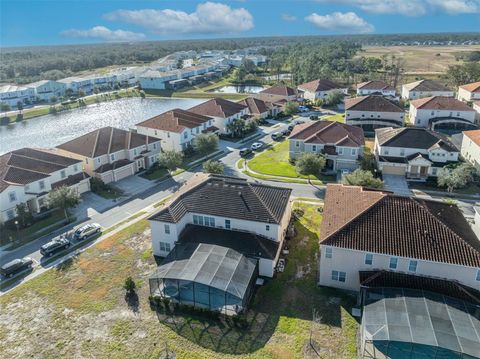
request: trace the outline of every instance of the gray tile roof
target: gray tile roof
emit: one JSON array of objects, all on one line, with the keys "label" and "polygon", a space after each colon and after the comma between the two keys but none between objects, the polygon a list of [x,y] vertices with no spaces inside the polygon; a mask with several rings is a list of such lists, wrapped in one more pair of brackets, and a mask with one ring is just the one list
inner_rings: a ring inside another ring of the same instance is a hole
[{"label": "gray tile roof", "polygon": [[375,132],[379,145],[390,147],[404,148],[429,149],[433,147],[433,146],[440,147],[449,152],[457,151],[456,146],[443,135],[427,129],[410,127],[394,128],[389,127],[387,128],[381,128],[376,130]]}]

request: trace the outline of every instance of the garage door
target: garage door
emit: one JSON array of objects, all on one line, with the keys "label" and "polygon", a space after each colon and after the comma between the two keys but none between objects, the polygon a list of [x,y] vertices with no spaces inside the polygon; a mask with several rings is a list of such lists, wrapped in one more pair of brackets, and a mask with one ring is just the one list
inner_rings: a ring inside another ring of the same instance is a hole
[{"label": "garage door", "polygon": [[405,167],[393,166],[385,166],[384,164],[382,172],[383,174],[400,175],[405,175]]},{"label": "garage door", "polygon": [[121,168],[117,170],[115,170],[115,181],[118,181],[129,176],[133,175],[134,173],[133,165],[129,165]]},{"label": "garage door", "polygon": [[89,181],[87,180],[88,181],[83,181],[78,184],[78,192],[81,194],[90,190],[89,187]]}]

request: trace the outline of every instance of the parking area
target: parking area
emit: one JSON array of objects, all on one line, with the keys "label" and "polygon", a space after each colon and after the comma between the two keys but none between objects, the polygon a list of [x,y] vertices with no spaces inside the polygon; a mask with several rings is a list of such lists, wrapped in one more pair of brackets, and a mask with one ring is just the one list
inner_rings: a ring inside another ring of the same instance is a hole
[{"label": "parking area", "polygon": [[384,185],[384,189],[390,191],[394,192],[396,194],[404,196],[410,196],[411,192],[409,188],[408,189],[408,184],[404,176],[400,175],[395,175],[385,174],[383,175]]}]

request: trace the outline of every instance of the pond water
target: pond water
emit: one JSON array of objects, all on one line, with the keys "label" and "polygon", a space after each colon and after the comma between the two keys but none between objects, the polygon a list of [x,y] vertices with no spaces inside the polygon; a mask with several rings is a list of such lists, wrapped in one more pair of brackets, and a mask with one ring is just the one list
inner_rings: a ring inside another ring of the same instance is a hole
[{"label": "pond water", "polygon": [[101,127],[110,126],[126,129],[133,128],[135,124],[159,114],[174,108],[187,109],[207,100],[204,99],[157,99],[126,98],[92,105],[82,109],[76,109],[53,115],[46,115],[6,126],[0,126],[0,154],[24,147],[53,147]]},{"label": "pond water", "polygon": [[214,89],[209,92],[218,93],[258,93],[264,89],[266,88],[262,86],[250,85],[228,85],[230,86],[225,86]]}]

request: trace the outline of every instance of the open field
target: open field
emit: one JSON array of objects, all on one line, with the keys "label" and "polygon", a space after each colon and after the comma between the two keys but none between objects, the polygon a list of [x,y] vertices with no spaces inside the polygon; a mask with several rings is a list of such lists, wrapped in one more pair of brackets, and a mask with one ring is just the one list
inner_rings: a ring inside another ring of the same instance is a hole
[{"label": "open field", "polygon": [[[355,298],[340,291],[316,287],[319,225],[322,219],[317,205],[296,203],[295,207],[300,219],[295,224],[297,234],[290,242],[290,250],[285,271],[258,290],[248,317],[249,327],[245,329],[232,328],[224,321],[215,321],[190,315],[156,313],[148,304],[148,278],[157,265],[151,253],[150,232],[147,221],[142,220],[113,235],[66,263],[41,275],[0,297],[0,350],[6,358],[30,357],[41,358],[162,358],[166,347],[179,358],[295,358],[310,357],[308,341],[311,325],[312,311],[315,307],[321,318],[313,327],[313,339],[324,357],[355,358],[357,322],[349,313]],[[132,276],[137,283],[137,296],[126,300],[122,285],[126,276]]]},{"label": "open field", "polygon": [[449,65],[459,64],[463,61],[457,61],[455,56],[463,52],[480,51],[480,45],[473,45],[471,46],[372,46],[363,48],[364,51],[358,53],[358,56],[369,56],[380,57],[383,55],[394,55],[401,58],[405,61],[405,68],[406,74],[419,75],[430,75],[437,76],[446,72]]}]

